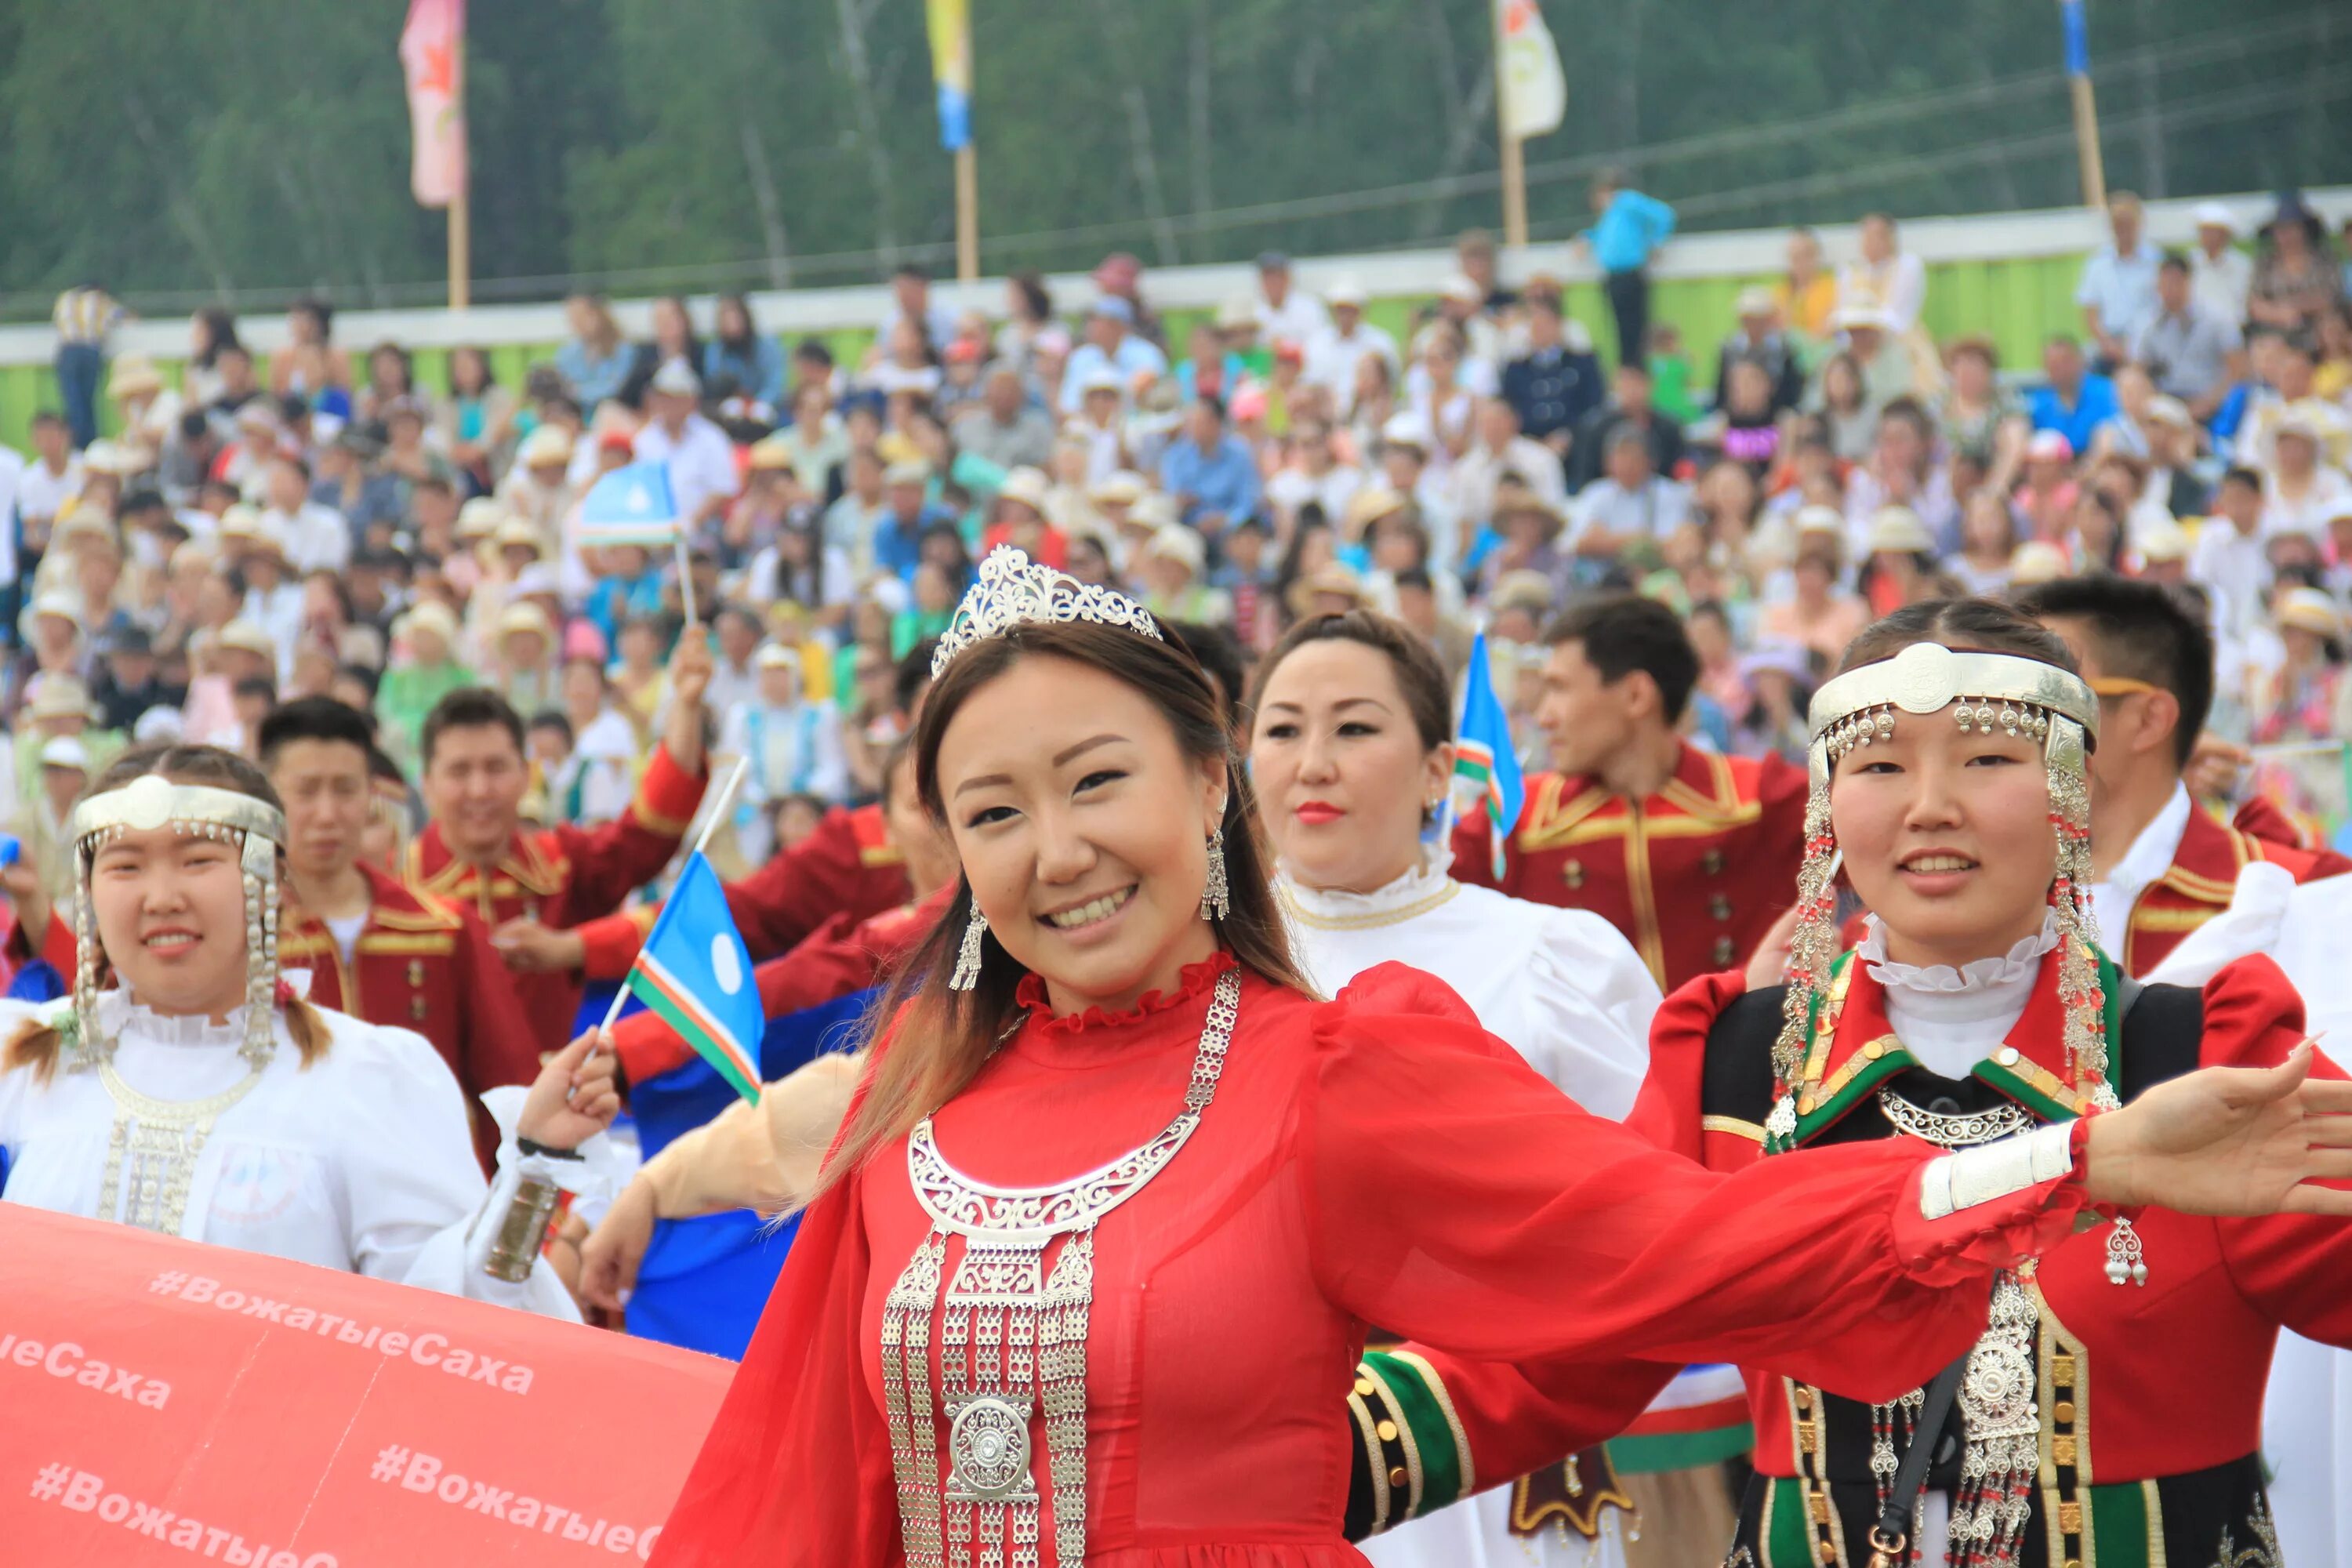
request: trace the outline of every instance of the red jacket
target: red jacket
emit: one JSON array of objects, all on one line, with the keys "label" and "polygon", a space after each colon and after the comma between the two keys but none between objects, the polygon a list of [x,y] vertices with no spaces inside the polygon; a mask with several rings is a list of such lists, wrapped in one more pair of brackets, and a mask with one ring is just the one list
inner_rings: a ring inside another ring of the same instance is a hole
[{"label": "red jacket", "polygon": [[[413,841],[403,862],[403,879],[430,899],[471,910],[489,927],[527,914],[554,929],[572,929],[608,914],[635,889],[650,880],[669,862],[700,799],[704,780],[684,773],[657,745],[630,805],[620,818],[590,829],[567,825],[533,833],[519,833],[488,872],[451,852],[435,822]],[[567,1042],[583,988],[583,973],[518,973],[511,977],[540,1050],[558,1050]]]},{"label": "red jacket", "polygon": [[[879,805],[831,810],[805,840],[779,853],[745,878],[724,887],[731,915],[755,963],[784,954],[836,915],[846,914],[853,923],[907,903],[911,894],[899,853],[889,844]],[[583,970],[589,977],[618,979],[627,972],[659,911],[650,903],[580,925],[587,949]]]},{"label": "red jacket", "polygon": [[1511,840],[1502,879],[1493,879],[1488,823],[1483,815],[1463,820],[1454,834],[1454,876],[1536,902],[1591,910],[1610,920],[1633,944],[1666,992],[1699,974],[1740,964],[1794,899],[1808,784],[1803,772],[1775,757],[1759,762],[1706,753],[1684,744],[1674,776],[1660,793],[1638,803],[1612,795],[1588,775],[1538,774],[1528,781],[1526,807]]},{"label": "red jacket", "polygon": [[370,888],[369,910],[348,963],[332,933],[320,918],[289,902],[280,924],[279,951],[282,968],[310,970],[310,1000],[377,1025],[414,1030],[432,1042],[457,1078],[475,1112],[476,1143],[488,1155],[495,1152],[494,1124],[475,1107],[480,1092],[498,1086],[530,1084],[539,1070],[539,1047],[515,988],[515,979],[489,944],[487,929],[473,913],[419,893],[374,866],[361,864]]},{"label": "red jacket", "polygon": [[2240,813],[2240,826],[2225,826],[2200,805],[2192,805],[2179,845],[2165,875],[2141,891],[2133,905],[2115,959],[2129,974],[2144,975],[2163,961],[2188,935],[2229,907],[2240,868],[2255,860],[2282,865],[2301,883],[2352,870],[2352,861],[2327,850],[2299,848],[2271,836],[2279,830],[2292,832],[2292,824],[2273,807],[2264,814],[2249,809]]}]

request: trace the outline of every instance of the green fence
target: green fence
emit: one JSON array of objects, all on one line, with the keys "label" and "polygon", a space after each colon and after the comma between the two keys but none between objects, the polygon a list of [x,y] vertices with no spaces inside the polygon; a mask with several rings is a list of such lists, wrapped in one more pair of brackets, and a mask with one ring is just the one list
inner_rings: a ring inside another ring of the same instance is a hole
[{"label": "green fence", "polygon": [[[1929,266],[1926,321],[1938,340],[1965,333],[1983,334],[1996,343],[2004,370],[2030,371],[2038,365],[2042,342],[2053,333],[2078,330],[2080,317],[2072,299],[2082,262],[2074,257],[1938,262]],[[1710,381],[1713,347],[1735,324],[1733,303],[1742,287],[1773,280],[1760,276],[1663,279],[1654,288],[1653,320],[1678,327],[1698,385]],[[0,442],[25,448],[26,425],[35,411],[58,407],[54,376],[47,365],[0,366]],[[551,357],[551,342],[494,345],[489,353],[500,382],[519,387],[529,366]],[[1569,290],[1570,310],[1604,346],[1612,341],[1607,308],[1597,284],[1575,284]],[[1421,299],[1390,299],[1374,301],[1368,314],[1402,339]],[[419,384],[440,391],[446,385],[446,352],[429,349],[415,355]],[[823,333],[847,363],[863,351],[868,333]],[[1183,333],[1199,312],[1171,312],[1167,322],[1174,352],[1183,353]],[[358,362],[368,344],[348,340],[345,345]],[[112,415],[101,397],[101,421]]]}]

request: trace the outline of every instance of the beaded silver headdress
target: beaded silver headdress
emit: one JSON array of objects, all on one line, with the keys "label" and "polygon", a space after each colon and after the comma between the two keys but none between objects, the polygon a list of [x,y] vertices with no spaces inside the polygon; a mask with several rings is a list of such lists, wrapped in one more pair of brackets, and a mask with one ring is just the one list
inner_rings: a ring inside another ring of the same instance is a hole
[{"label": "beaded silver headdress", "polygon": [[211,838],[238,847],[243,884],[247,944],[247,1037],[240,1053],[257,1068],[268,1060],[274,1048],[279,857],[286,833],[283,813],[267,802],[239,791],[171,781],[152,773],[78,803],[70,819],[69,838],[76,847],[76,931],[78,956],[68,1033],[72,1068],[94,1068],[111,1057],[113,1040],[101,1035],[97,1023],[98,972],[100,949],[90,891],[92,861],[102,849],[127,833],[171,828],[179,835]]},{"label": "beaded silver headdress", "polygon": [[995,548],[981,563],[976,583],[966,593],[932,655],[931,676],[936,680],[960,653],[1019,626],[1087,622],[1127,629],[1157,640],[1164,640],[1154,617],[1138,603],[1114,589],[1084,583],[1050,566],[1031,563],[1024,551],[1009,545]]},{"label": "beaded silver headdress", "polygon": [[1794,1123],[1793,1100],[1817,1006],[1840,952],[1834,882],[1841,860],[1830,818],[1830,778],[1839,760],[1894,736],[1897,711],[1922,716],[1950,709],[1959,731],[2023,736],[2042,744],[2058,855],[2050,896],[2062,942],[2059,983],[2069,1062],[2097,1104],[2116,1103],[2108,1083],[2103,999],[2086,903],[2092,874],[2087,755],[2096,743],[2098,700],[2085,681],[2056,666],[2018,655],[1965,651],[1925,642],[1824,682],[1810,705],[1810,784],[1797,903],[1798,921],[1790,944],[1783,1021],[1774,1049],[1776,1121]]}]

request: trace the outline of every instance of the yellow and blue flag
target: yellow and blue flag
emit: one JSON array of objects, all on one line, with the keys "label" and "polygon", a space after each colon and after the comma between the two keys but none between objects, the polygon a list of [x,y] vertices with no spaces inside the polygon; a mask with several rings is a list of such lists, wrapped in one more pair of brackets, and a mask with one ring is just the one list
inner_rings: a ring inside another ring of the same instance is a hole
[{"label": "yellow and blue flag", "polygon": [[638,545],[651,549],[670,545],[678,535],[680,525],[666,464],[658,462],[635,462],[613,470],[598,479],[583,500],[577,524],[576,542],[585,549]]},{"label": "yellow and blue flag", "polygon": [[958,152],[971,142],[971,111],[972,65],[969,0],[926,0],[927,27],[934,68],[941,149]]},{"label": "yellow and blue flag", "polygon": [[743,1099],[756,1102],[760,1092],[760,1050],[766,1022],[748,950],[736,926],[719,879],[704,855],[698,851],[690,856],[626,979],[627,988],[674,1028]]},{"label": "yellow and blue flag", "polygon": [[1499,881],[1505,872],[1505,847],[1521,815],[1525,795],[1523,776],[1516,756],[1507,714],[1493,687],[1486,645],[1482,632],[1475,638],[1457,734],[1454,777],[1457,788],[1466,784],[1475,793],[1478,807],[1489,815],[1493,875]]}]

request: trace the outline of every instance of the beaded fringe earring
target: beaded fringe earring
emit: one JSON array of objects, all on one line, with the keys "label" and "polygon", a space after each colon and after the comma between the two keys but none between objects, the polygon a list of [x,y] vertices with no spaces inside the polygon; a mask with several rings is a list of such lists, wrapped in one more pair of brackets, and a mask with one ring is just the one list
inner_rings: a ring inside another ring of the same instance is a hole
[{"label": "beaded fringe earring", "polygon": [[1204,921],[1214,921],[1226,918],[1231,911],[1230,889],[1221,826],[1209,837],[1207,848],[1207,871],[1201,906],[1201,918]]},{"label": "beaded fringe earring", "polygon": [[982,942],[988,930],[986,920],[975,901],[963,935],[957,961],[949,982],[951,990],[968,993],[976,986],[982,964]]}]

